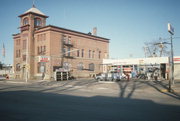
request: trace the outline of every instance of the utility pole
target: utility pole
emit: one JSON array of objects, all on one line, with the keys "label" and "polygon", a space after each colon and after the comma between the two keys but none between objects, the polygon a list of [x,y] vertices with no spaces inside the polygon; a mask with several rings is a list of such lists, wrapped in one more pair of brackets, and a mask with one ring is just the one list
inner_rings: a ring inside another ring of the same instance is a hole
[{"label": "utility pole", "polygon": [[171,51],[170,64],[171,68],[170,66],[171,70],[170,68],[171,78],[169,80],[169,92],[173,91],[172,90],[171,85],[174,84],[174,62],[173,57],[174,59],[173,54],[173,40],[172,35],[174,35],[174,28],[170,25],[172,24],[168,23],[168,32],[170,33],[171,45]]}]

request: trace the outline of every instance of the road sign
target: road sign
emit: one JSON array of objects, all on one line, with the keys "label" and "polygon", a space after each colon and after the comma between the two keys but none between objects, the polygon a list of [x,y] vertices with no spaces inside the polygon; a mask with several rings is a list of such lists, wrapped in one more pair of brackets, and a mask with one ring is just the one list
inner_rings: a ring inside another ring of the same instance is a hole
[{"label": "road sign", "polygon": [[168,32],[172,35],[174,35],[174,29],[170,23],[168,23]]}]

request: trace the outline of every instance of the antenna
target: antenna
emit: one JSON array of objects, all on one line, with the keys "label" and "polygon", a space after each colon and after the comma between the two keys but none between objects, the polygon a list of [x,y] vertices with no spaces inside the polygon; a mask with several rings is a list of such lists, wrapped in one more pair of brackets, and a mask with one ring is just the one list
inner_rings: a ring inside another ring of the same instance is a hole
[{"label": "antenna", "polygon": [[33,4],[33,8],[35,8],[35,0],[32,0]]}]

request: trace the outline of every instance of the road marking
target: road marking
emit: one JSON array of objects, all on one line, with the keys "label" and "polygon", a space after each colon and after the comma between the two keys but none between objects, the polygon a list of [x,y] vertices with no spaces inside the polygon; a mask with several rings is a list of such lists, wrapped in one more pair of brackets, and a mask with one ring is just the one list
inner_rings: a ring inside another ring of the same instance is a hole
[{"label": "road marking", "polygon": [[159,91],[164,92],[168,92],[168,90],[166,89],[162,89]]}]

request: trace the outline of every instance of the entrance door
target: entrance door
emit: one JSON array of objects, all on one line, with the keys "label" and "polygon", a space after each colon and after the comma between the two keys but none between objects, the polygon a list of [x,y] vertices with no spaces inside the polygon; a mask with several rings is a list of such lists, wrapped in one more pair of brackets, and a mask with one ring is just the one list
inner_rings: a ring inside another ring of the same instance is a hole
[{"label": "entrance door", "polygon": [[161,64],[160,66],[161,78],[164,78],[165,80],[166,76],[166,64]]}]

